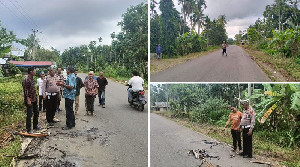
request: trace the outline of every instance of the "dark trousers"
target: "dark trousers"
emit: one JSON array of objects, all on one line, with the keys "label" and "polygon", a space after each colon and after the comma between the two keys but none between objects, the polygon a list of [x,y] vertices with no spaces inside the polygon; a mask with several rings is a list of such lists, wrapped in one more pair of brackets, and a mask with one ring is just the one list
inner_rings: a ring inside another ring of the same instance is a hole
[{"label": "dark trousers", "polygon": [[239,150],[242,150],[241,143],[241,132],[240,132],[237,130],[235,130],[231,129],[231,133],[233,141],[233,146],[235,151],[237,148],[237,141],[238,143]]},{"label": "dark trousers", "polygon": [[66,118],[66,126],[70,128],[75,127],[75,117],[73,108],[74,100],[73,100],[66,98],[65,99]]},{"label": "dark trousers", "polygon": [[227,54],[226,51],[226,49],[223,49],[222,54],[223,56],[224,53]]},{"label": "dark trousers", "polygon": [[99,104],[101,105],[105,105],[105,90],[100,91],[102,90],[98,90]]},{"label": "dark trousers", "polygon": [[60,103],[62,95],[62,90],[61,90],[57,93],[59,93],[57,97],[58,101],[57,99],[57,108],[55,109],[59,109],[60,105]]},{"label": "dark trousers", "polygon": [[55,122],[53,120],[55,115],[57,103],[58,101],[58,95],[53,95],[55,96],[46,96],[46,118],[48,123],[51,123]]},{"label": "dark trousers", "polygon": [[43,110],[41,109],[45,110],[46,108],[46,106],[45,101],[47,100],[43,100],[43,96],[41,95],[39,95],[39,111]]},{"label": "dark trousers", "polygon": [[86,109],[87,111],[91,111],[93,114],[94,108],[94,104],[95,96],[85,95],[86,101]]},{"label": "dark trousers", "polygon": [[27,131],[30,131],[31,129],[31,119],[33,114],[33,129],[37,129],[38,121],[38,119],[39,115],[37,102],[32,102],[32,105],[30,106],[29,107],[26,103],[27,111],[26,109],[27,113],[26,122],[26,127]]},{"label": "dark trousers", "polygon": [[243,131],[243,149],[244,147],[243,151],[244,155],[247,155],[252,156],[252,138],[253,132],[252,135],[249,136],[247,133],[248,133],[250,128],[244,128]]}]

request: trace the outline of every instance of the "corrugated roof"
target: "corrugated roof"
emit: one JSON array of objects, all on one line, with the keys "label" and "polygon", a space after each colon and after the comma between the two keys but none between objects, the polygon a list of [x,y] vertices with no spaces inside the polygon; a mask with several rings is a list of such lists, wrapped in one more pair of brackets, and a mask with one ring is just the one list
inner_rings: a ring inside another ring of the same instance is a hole
[{"label": "corrugated roof", "polygon": [[17,66],[51,66],[52,64],[52,62],[50,61],[11,61],[9,62]]}]

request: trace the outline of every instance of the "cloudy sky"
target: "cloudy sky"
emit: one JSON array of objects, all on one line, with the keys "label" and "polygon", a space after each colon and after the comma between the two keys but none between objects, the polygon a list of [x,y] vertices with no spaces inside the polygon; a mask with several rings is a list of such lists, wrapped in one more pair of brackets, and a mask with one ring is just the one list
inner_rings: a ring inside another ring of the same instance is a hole
[{"label": "cloudy sky", "polygon": [[123,13],[132,5],[136,5],[142,2],[148,2],[145,0],[53,0],[49,1],[43,0],[28,0],[24,1],[18,0],[0,0],[0,18],[2,26],[14,32],[18,38],[26,38],[32,33],[32,29],[37,29],[39,32],[37,36],[41,42],[40,43],[42,46],[49,49],[52,46],[61,51],[69,47],[76,46],[83,44],[89,44],[89,42],[93,40],[98,41],[99,36],[103,38],[103,44],[110,44],[111,42],[110,34],[113,32],[120,32],[121,28],[117,24],[121,19]]},{"label": "cloudy sky", "polygon": [[[239,30],[245,30],[250,25],[255,23],[255,22],[259,17],[262,18],[263,12],[265,10],[265,6],[269,4],[271,4],[276,0],[206,0],[207,8],[204,12],[207,15],[211,18],[216,18],[221,15],[224,14],[226,15],[228,22],[226,26],[227,33],[230,38],[234,38],[235,34],[239,33]],[[178,1],[177,0],[173,0],[175,6],[178,11],[181,11],[181,5],[178,5]]]}]

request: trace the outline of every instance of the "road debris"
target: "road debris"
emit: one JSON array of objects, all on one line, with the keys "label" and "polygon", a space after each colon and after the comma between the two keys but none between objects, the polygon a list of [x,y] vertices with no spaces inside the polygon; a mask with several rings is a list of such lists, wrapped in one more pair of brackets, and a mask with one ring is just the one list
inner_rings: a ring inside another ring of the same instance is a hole
[{"label": "road debris", "polygon": [[30,137],[45,137],[49,135],[49,133],[47,132],[37,133],[33,133],[21,132],[21,131],[17,133],[20,135]]},{"label": "road debris", "polygon": [[209,155],[205,149],[199,149],[197,150],[190,150],[188,153],[188,155],[194,155],[196,159],[213,158],[217,158],[219,161],[220,157],[219,156]]},{"label": "road debris", "polygon": [[88,123],[89,121],[84,119],[80,119],[80,120]]},{"label": "road debris", "polygon": [[249,161],[252,163],[264,164],[271,165],[271,163],[270,162],[258,161]]}]

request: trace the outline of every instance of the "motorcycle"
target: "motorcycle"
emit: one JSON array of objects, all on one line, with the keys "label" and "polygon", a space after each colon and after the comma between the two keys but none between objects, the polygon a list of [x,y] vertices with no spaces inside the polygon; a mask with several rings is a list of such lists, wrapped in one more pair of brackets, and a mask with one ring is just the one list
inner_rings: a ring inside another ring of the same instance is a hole
[{"label": "motorcycle", "polygon": [[[132,95],[132,101],[129,100],[129,96],[128,99],[128,103],[131,105],[129,106],[133,106],[139,110],[142,111],[144,110],[144,107],[147,102],[145,99],[145,91],[143,90],[141,90],[137,92],[133,92]],[[127,92],[130,87],[131,89],[131,86],[127,84],[127,86],[129,86],[127,90]]]}]

